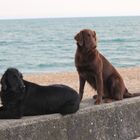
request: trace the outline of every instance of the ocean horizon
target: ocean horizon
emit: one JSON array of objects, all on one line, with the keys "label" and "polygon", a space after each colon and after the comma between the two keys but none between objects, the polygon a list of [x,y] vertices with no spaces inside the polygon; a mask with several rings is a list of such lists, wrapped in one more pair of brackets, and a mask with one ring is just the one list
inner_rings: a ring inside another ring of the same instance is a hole
[{"label": "ocean horizon", "polygon": [[9,67],[15,67],[24,73],[36,73],[69,71],[73,71],[77,69],[75,69],[74,60],[76,48],[76,43],[74,37],[79,31],[86,28],[95,30],[97,35],[98,41],[98,45],[97,49],[116,67],[139,67],[140,65],[140,16],[128,17],[120,17],[89,17],[81,18],[83,17],[75,18],[50,18],[42,19],[44,18],[32,19],[9,19],[0,20],[0,74],[4,73],[5,70]]}]

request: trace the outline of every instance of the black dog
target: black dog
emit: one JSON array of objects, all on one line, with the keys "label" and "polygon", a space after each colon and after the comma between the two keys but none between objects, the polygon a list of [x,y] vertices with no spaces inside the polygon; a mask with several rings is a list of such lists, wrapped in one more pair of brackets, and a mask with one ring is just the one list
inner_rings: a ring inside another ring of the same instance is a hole
[{"label": "black dog", "polygon": [[23,80],[22,75],[17,69],[13,68],[8,68],[2,77],[1,82],[2,85],[1,90],[1,97],[2,105],[3,105],[0,109],[0,119],[13,119],[20,118],[23,116],[41,115],[45,114],[60,113],[63,115],[69,114],[71,113],[75,113],[79,108],[80,101],[79,96],[75,90],[67,86],[63,85],[59,85],[41,86],[31,82]]}]

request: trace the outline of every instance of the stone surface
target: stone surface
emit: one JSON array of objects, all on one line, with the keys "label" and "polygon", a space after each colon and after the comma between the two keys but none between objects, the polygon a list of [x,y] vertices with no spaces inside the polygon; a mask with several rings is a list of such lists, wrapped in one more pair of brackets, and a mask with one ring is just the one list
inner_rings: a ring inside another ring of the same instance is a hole
[{"label": "stone surface", "polygon": [[119,101],[111,103],[99,105],[95,105],[92,99],[88,100],[84,100],[81,104],[80,109],[77,113],[71,115],[61,116],[60,114],[46,115],[42,116],[24,117],[22,119],[6,120],[0,120],[0,140],[126,140],[139,139],[140,135],[140,97],[135,97],[137,98],[126,99],[122,101]]}]

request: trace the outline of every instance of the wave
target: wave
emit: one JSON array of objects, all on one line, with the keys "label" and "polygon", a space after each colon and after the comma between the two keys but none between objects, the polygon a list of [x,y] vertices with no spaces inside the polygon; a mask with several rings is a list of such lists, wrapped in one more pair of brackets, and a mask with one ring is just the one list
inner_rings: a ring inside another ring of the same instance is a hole
[{"label": "wave", "polygon": [[128,39],[124,38],[126,39],[120,38],[116,38],[114,39],[101,39],[100,42],[103,43],[107,43],[114,42],[118,43],[127,42],[140,42],[140,40],[139,39],[135,40],[137,39],[132,39],[126,38]]}]

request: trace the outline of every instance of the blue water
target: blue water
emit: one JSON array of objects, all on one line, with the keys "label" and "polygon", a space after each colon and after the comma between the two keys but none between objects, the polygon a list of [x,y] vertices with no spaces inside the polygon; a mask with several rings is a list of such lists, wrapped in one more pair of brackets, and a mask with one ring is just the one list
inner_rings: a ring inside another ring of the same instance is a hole
[{"label": "blue water", "polygon": [[140,17],[98,17],[96,18],[74,18],[52,19],[35,19],[13,20],[0,20],[0,73],[2,73],[9,67],[16,67],[21,71],[25,73],[41,72],[70,71],[75,70],[74,61],[74,57],[76,49],[76,45],[74,39],[74,35],[82,29],[86,28],[95,29],[98,37],[98,49],[111,63],[117,67],[134,67],[140,66]]}]

